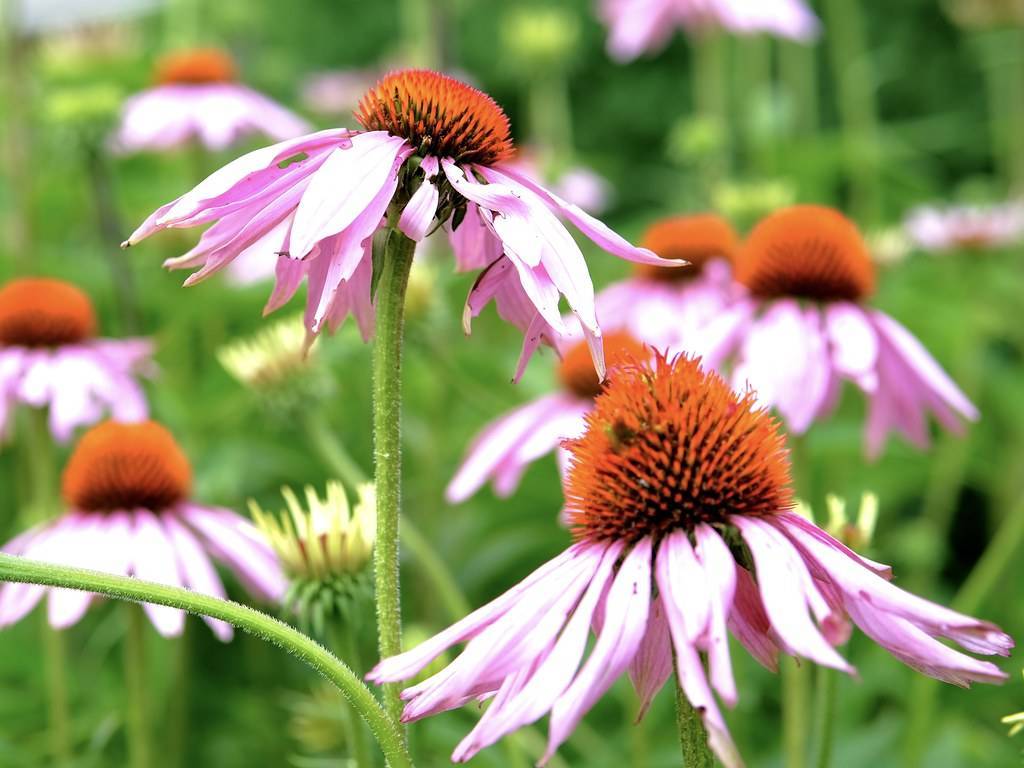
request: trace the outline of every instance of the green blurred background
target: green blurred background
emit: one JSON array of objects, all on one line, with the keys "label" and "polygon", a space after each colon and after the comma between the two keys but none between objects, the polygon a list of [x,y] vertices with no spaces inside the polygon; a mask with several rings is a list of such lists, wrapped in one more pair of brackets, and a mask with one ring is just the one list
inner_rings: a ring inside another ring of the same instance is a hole
[{"label": "green blurred background", "polygon": [[[369,353],[351,326],[320,344],[312,393],[284,406],[245,390],[218,365],[217,348],[260,327],[267,284],[238,289],[219,277],[187,290],[159,262],[192,246],[194,233],[166,234],[126,253],[115,244],[152,210],[258,140],[212,157],[191,150],[110,158],[102,149],[122,98],[149,85],[154,57],[178,46],[215,45],[231,50],[247,83],[300,111],[299,87],[310,72],[430,64],[467,76],[507,108],[517,139],[532,144],[554,175],[572,165],[587,165],[609,180],[614,198],[604,220],[632,239],[660,215],[716,207],[745,230],[759,214],[790,201],[825,202],[845,209],[873,236],[899,226],[908,208],[929,201],[996,202],[1024,185],[1024,13],[976,24],[979,2],[946,4],[931,0],[818,0],[825,35],[816,44],[801,46],[764,37],[689,40],[679,33],[663,53],[621,66],[608,59],[592,0],[545,2],[300,0],[296,2],[173,0],[144,13],[101,24],[18,34],[6,6],[1,114],[6,151],[0,194],[0,279],[23,273],[57,275],[83,286],[97,302],[104,336],[126,335],[134,328],[156,340],[161,374],[147,386],[154,415],[175,432],[195,465],[197,499],[244,511],[248,497],[276,510],[281,485],[321,484],[334,472],[315,439],[326,430],[370,470]],[[862,456],[863,399],[848,388],[836,416],[813,428],[804,451],[814,464],[814,494],[878,492],[882,512],[869,556],[894,564],[898,582],[942,603],[953,600],[1005,523],[1020,509],[1024,477],[1024,325],[1020,324],[1024,259],[1021,248],[928,255],[898,246],[881,270],[875,304],[910,327],[978,404],[983,416],[962,441],[941,434],[927,453],[893,441],[880,461],[869,465]],[[405,380],[405,512],[428,535],[472,606],[494,596],[564,547],[569,537],[555,522],[562,498],[553,459],[538,461],[512,499],[496,500],[488,490],[456,508],[442,494],[471,436],[493,417],[553,387],[553,356],[536,359],[521,384],[510,384],[521,336],[488,310],[465,339],[459,320],[472,275],[454,275],[446,245],[436,237],[409,322]],[[246,636],[224,646],[192,619],[185,638],[168,643],[147,629],[150,716],[161,766],[345,766],[338,704],[300,664]],[[964,690],[915,684],[915,674],[857,634],[847,650],[861,677],[841,680],[834,766],[1007,766],[1020,763],[1024,741],[1009,739],[999,717],[1024,708],[1019,661],[1007,660],[1008,685]],[[103,603],[67,634],[76,767],[125,765],[121,642],[125,627],[123,606]],[[635,696],[622,680],[588,716],[559,756],[572,766],[678,766],[671,691],[662,692],[644,723],[634,728]],[[0,767],[49,766],[46,692],[37,612],[0,635]],[[727,719],[750,767],[782,766],[779,680],[735,649],[740,703]],[[1019,556],[965,598],[977,614],[1024,638]],[[469,708],[415,725],[412,736],[421,765],[438,766],[478,716]],[[404,616],[414,632],[436,631],[454,618],[411,560],[404,564]],[[6,540],[17,528],[22,459],[17,441],[0,447],[0,531]],[[543,748],[538,727],[483,752],[473,766],[529,766]],[[625,264],[584,246],[598,287],[627,274]],[[935,692],[935,706],[910,728],[912,703]],[[353,123],[306,113],[319,126]],[[366,618],[364,655],[371,657],[372,628]]]}]

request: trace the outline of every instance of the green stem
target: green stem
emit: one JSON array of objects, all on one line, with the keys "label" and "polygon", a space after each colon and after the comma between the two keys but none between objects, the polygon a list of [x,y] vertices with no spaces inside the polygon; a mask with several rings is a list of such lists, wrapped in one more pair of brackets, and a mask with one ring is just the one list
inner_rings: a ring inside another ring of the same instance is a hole
[{"label": "green stem", "polygon": [[703,206],[710,205],[716,185],[729,171],[732,148],[731,126],[729,121],[726,82],[727,76],[726,39],[710,29],[692,37],[693,61],[692,87],[694,112],[705,122],[711,125],[714,131],[722,135],[721,147],[714,156],[701,158],[699,171]]},{"label": "green stem", "polygon": [[[1007,571],[1018,555],[1024,541],[1024,497],[1021,497],[1005,517],[986,549],[970,573],[951,603],[953,609],[971,616],[979,611],[997,587],[1003,583]],[[915,768],[923,764],[926,750],[930,741],[929,737],[938,689],[938,681],[922,675],[914,678],[908,701],[908,724],[904,755],[906,768]]]},{"label": "green stem", "polygon": [[685,768],[711,768],[714,764],[714,759],[708,745],[707,735],[702,722],[700,716],[686,697],[677,681],[675,686],[676,692],[676,720],[680,744]]},{"label": "green stem", "polygon": [[325,463],[349,489],[353,490],[369,480],[365,472],[348,451],[344,444],[338,439],[321,414],[314,411],[307,414],[303,420],[303,425],[307,435]]},{"label": "green stem", "polygon": [[877,112],[874,95],[874,74],[866,42],[861,4],[862,0],[825,0],[823,10],[832,74],[836,89],[841,127],[845,171],[849,178],[851,187],[851,208],[856,218],[864,224],[878,223],[882,211],[878,150],[879,134]]},{"label": "green stem", "polygon": [[66,649],[63,636],[59,631],[49,626],[48,618],[44,611],[41,615],[41,627],[46,657],[46,673],[48,689],[51,745],[55,765],[62,768],[70,765],[72,756],[66,675]]},{"label": "green stem", "polygon": [[[401,368],[405,294],[415,251],[415,242],[393,229],[386,245],[376,297],[376,338],[373,351],[373,418],[377,527],[374,551],[379,653],[382,659],[401,653],[401,614],[399,560],[399,520],[401,504]],[[384,686],[384,707],[397,723],[401,715],[400,686],[392,683]]]},{"label": "green stem", "polygon": [[170,714],[168,731],[169,739],[165,742],[167,751],[167,765],[171,768],[180,768],[185,762],[189,740],[190,713],[189,704],[189,685],[191,670],[191,633],[186,623],[181,635],[174,644],[174,682],[171,694]]},{"label": "green stem", "polygon": [[560,173],[571,163],[573,148],[572,115],[568,85],[565,75],[560,70],[535,74],[528,82],[529,122],[531,140],[541,151],[541,158],[544,172]]},{"label": "green stem", "polygon": [[[402,543],[408,550],[426,578],[432,585],[452,620],[459,620],[471,611],[471,607],[447,565],[426,536],[408,516],[400,515]],[[354,487],[368,481],[367,475],[332,431],[326,427],[324,421],[314,415],[304,421],[307,433],[324,461],[347,485]]]},{"label": "green stem", "polygon": [[836,671],[820,665],[816,670],[815,725],[817,750],[813,763],[815,768],[827,768],[831,763],[834,738],[834,729],[838,676]]},{"label": "green stem", "polygon": [[780,660],[780,672],[782,680],[782,697],[783,739],[786,768],[804,768],[807,764],[808,724],[810,720],[809,705],[810,701],[808,676],[809,670],[806,665],[800,666],[795,659],[785,657]]},{"label": "green stem", "polygon": [[280,647],[324,676],[337,687],[369,726],[391,768],[412,768],[412,763],[399,728],[379,704],[371,692],[347,665],[316,642],[283,622],[246,606],[183,589],[110,574],[38,562],[0,553],[0,580],[89,591],[114,598],[169,606],[194,614],[219,619]]},{"label": "green stem", "polygon": [[[46,409],[29,409],[22,441],[26,456],[25,470],[28,481],[28,502],[22,509],[23,523],[27,526],[51,520],[56,514],[57,460],[54,443],[50,433]],[[40,629],[45,653],[50,725],[51,749],[56,765],[63,766],[70,764],[72,754],[70,736],[66,650],[64,640],[58,631],[50,626],[44,611]]]},{"label": "green stem", "polygon": [[815,46],[785,41],[779,41],[779,57],[781,79],[794,106],[796,134],[803,137],[813,136],[818,129],[819,113],[817,54]]},{"label": "green stem", "polygon": [[2,134],[5,176],[8,180],[12,203],[2,222],[6,240],[6,251],[12,255],[19,270],[35,269],[35,255],[32,242],[31,202],[35,176],[31,164],[32,133],[30,124],[31,98],[34,83],[31,58],[32,40],[18,34],[17,25],[18,3],[0,0],[0,99],[4,102]]},{"label": "green stem", "polygon": [[[349,726],[350,752],[356,768],[372,768],[374,763],[365,734],[363,724],[354,709],[349,708]],[[360,675],[363,671],[358,638],[352,626],[337,628],[334,633],[335,646],[355,671]]]},{"label": "green stem", "polygon": [[127,693],[126,733],[129,757],[129,765],[133,768],[148,768],[152,764],[149,740],[149,729],[147,711],[149,703],[147,693],[145,651],[145,616],[140,605],[127,605],[127,628],[124,645],[125,674]]}]

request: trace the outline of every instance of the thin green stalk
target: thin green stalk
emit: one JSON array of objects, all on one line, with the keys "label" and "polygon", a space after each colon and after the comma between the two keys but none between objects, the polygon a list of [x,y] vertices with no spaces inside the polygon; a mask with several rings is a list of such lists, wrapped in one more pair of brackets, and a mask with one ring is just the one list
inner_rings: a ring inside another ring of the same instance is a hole
[{"label": "thin green stalk", "polygon": [[845,170],[851,185],[851,208],[856,218],[864,224],[876,224],[882,218],[878,120],[874,89],[874,74],[866,40],[861,5],[862,0],[825,0],[823,7],[824,24],[828,32],[826,40],[837,96],[842,135],[842,147]]},{"label": "thin green stalk", "polygon": [[0,553],[0,580],[89,591],[113,598],[169,606],[197,615],[220,619],[283,649],[322,675],[337,687],[369,726],[391,768],[409,768],[413,765],[396,722],[390,718],[367,687],[347,665],[315,641],[286,624],[250,607],[183,589],[105,573],[38,562]]},{"label": "thin green stalk", "polygon": [[[401,653],[401,614],[399,560],[399,520],[401,505],[401,368],[405,295],[415,250],[415,242],[396,230],[392,230],[385,249],[376,296],[376,336],[373,352],[373,417],[377,526],[374,552],[379,652],[382,659]],[[400,686],[392,683],[384,686],[384,708],[397,723],[401,715]]]},{"label": "thin green stalk", "polygon": [[141,605],[127,605],[127,628],[124,644],[124,656],[127,697],[126,733],[130,767],[135,768],[148,768],[152,763],[149,739],[148,706],[145,653],[145,619]]},{"label": "thin green stalk", "polygon": [[63,635],[57,630],[50,626],[46,615],[43,611],[40,616],[42,633],[46,658],[46,675],[48,689],[51,747],[54,764],[60,768],[70,765],[72,756],[66,675],[66,650]]},{"label": "thin green stalk", "polygon": [[[349,747],[351,756],[356,768],[373,768],[374,762],[368,743],[365,737],[365,730],[361,719],[355,711],[349,708]],[[364,671],[358,645],[358,638],[352,627],[336,628],[334,635],[334,645],[356,673],[361,675]]]},{"label": "thin green stalk", "polygon": [[834,728],[838,679],[838,671],[822,666],[818,666],[815,673],[816,680],[815,715],[816,751],[812,765],[816,768],[828,768],[831,764],[834,739]]},{"label": "thin green stalk", "polygon": [[676,692],[676,720],[680,744],[685,768],[712,768],[714,764],[714,759],[708,744],[707,735],[700,717],[686,697],[677,681],[675,686]]},{"label": "thin green stalk", "polygon": [[189,741],[190,712],[189,705],[189,696],[191,673],[191,633],[186,623],[181,635],[174,644],[173,654],[174,682],[171,694],[170,714],[168,732],[169,737],[165,744],[168,768],[179,768],[184,765]]},{"label": "thin green stalk", "polygon": [[729,118],[726,82],[727,78],[726,39],[710,29],[691,37],[691,44],[693,52],[692,71],[693,109],[702,121],[709,123],[715,132],[722,136],[720,149],[716,150],[715,156],[702,158],[699,170],[703,205],[709,204],[719,181],[728,174],[733,145]]},{"label": "thin green stalk", "polygon": [[[985,602],[1004,581],[1005,575],[1024,544],[1024,497],[1021,497],[1007,515],[951,603],[952,609],[972,616],[984,606]],[[924,764],[924,757],[927,750],[939,684],[937,680],[921,675],[914,678],[908,700],[908,718],[907,737],[904,747],[905,766],[915,768]]]},{"label": "thin green stalk", "polygon": [[780,75],[788,96],[792,102],[795,118],[794,122],[797,134],[801,136],[813,136],[817,132],[819,119],[818,74],[815,46],[786,41],[779,41],[779,51]]},{"label": "thin green stalk", "polygon": [[810,693],[809,666],[798,664],[796,659],[785,657],[780,660],[780,670],[782,690],[783,742],[786,768],[804,768],[807,764],[810,711]]},{"label": "thin green stalk", "polygon": [[776,99],[772,68],[772,49],[773,41],[770,37],[762,35],[745,37],[734,42],[738,63],[736,68],[734,93],[738,95],[740,100],[735,109],[741,120],[744,165],[763,174],[775,173],[777,160],[777,138],[775,126],[758,125],[763,103],[767,100],[774,104]]},{"label": "thin green stalk", "polygon": [[[431,584],[452,620],[459,620],[471,611],[469,603],[444,560],[434,548],[429,540],[413,521],[407,515],[401,515],[402,546],[406,547],[426,578]],[[368,481],[368,477],[333,431],[326,427],[322,419],[311,417],[305,420],[307,433],[324,462],[349,486],[353,487]]]},{"label": "thin green stalk", "polygon": [[[23,524],[27,526],[50,520],[56,515],[57,461],[54,443],[49,428],[47,411],[43,409],[30,409],[27,413],[26,426],[22,439],[26,455],[25,470],[28,481],[28,502],[22,509]],[[72,756],[68,697],[66,649],[63,638],[58,631],[50,626],[44,612],[40,627],[45,655],[51,749],[56,766],[69,765]]]},{"label": "thin green stalk", "polygon": [[543,73],[535,73],[528,82],[529,123],[531,141],[541,149],[545,170],[561,171],[571,162],[573,147],[572,113],[567,79],[562,71],[556,69]]},{"label": "thin green stalk", "polygon": [[30,57],[32,41],[18,33],[17,26],[18,3],[13,0],[0,0],[0,96],[5,106],[2,116],[5,175],[9,182],[12,198],[9,214],[4,216],[3,229],[6,236],[6,249],[21,270],[33,269],[35,256],[32,245],[31,199],[34,176],[31,166],[31,154],[32,135],[30,121],[32,70]]},{"label": "thin green stalk", "polygon": [[405,39],[405,60],[412,66],[427,68],[439,68],[442,56],[442,47],[439,39],[442,21],[438,16],[442,10],[439,3],[428,0],[401,0],[400,8],[402,32]]},{"label": "thin green stalk", "polygon": [[354,489],[370,479],[328,425],[320,413],[310,412],[303,418],[303,426],[314,447],[330,470],[349,488]]}]

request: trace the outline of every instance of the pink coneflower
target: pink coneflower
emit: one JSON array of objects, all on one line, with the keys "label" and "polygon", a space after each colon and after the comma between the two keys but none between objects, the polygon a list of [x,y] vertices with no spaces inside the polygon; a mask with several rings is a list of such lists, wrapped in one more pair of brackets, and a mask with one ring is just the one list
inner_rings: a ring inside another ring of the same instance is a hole
[{"label": "pink coneflower", "polygon": [[657,51],[664,47],[678,27],[694,35],[717,29],[738,34],[766,33],[803,42],[814,39],[820,31],[819,20],[802,0],[599,0],[599,14],[610,30],[607,45],[609,55],[620,61],[630,61],[644,53]]},{"label": "pink coneflower", "polygon": [[913,243],[924,250],[935,251],[968,250],[981,251],[1011,246],[1024,240],[1024,202],[1015,201],[991,206],[965,206],[942,208],[923,206],[910,211],[904,224],[907,234]]},{"label": "pink coneflower", "polygon": [[[190,501],[191,465],[169,432],[156,422],[148,421],[135,424],[101,423],[81,438],[64,470],[62,489],[68,509],[62,516],[23,533],[3,547],[7,553],[47,562],[127,575],[224,598],[224,588],[211,563],[211,555],[226,564],[255,596],[275,601],[283,596],[285,583],[273,551],[251,523],[230,510],[200,505]],[[80,621],[95,596],[91,593],[59,589],[49,589],[48,614],[51,625],[61,630]],[[31,611],[47,590],[41,586],[9,583],[0,587],[0,626],[12,625]],[[165,636],[181,635],[184,625],[184,611],[148,604],[143,607],[158,632]],[[230,640],[233,628],[223,622],[204,618],[220,640]]]},{"label": "pink coneflower", "polygon": [[[378,683],[408,680],[452,645],[467,642],[464,651],[442,671],[404,691],[404,720],[411,721],[475,701],[492,700],[476,727],[455,749],[452,760],[462,762],[510,732],[550,713],[548,747],[542,765],[567,738],[583,716],[624,672],[629,674],[641,698],[641,714],[675,669],[681,688],[705,724],[710,747],[728,768],[742,765],[713,692],[729,706],[737,700],[727,629],[764,665],[775,670],[780,651],[848,672],[854,671],[833,647],[847,639],[850,621],[903,662],[931,676],[960,685],[1002,681],[1006,676],[994,665],[956,651],[936,639],[945,637],[976,653],[1007,655],[1014,642],[996,627],[923,600],[888,583],[889,569],[866,560],[793,512],[788,453],[777,423],[748,395],[737,396],[717,374],[704,372],[694,359],[658,357],[654,364],[618,366],[587,418],[587,432],[567,445],[572,455],[566,487],[567,508],[576,543],[502,596],[410,651],[381,661],[368,677]],[[597,638],[584,660],[591,626]]]},{"label": "pink coneflower", "polygon": [[163,151],[195,141],[212,151],[223,150],[239,139],[251,135],[263,135],[275,140],[291,138],[307,132],[310,128],[306,121],[262,94],[236,81],[236,68],[228,53],[214,49],[199,49],[179,52],[165,57],[157,65],[154,86],[129,98],[123,107],[120,124],[113,139],[114,148],[120,152]]},{"label": "pink coneflower", "polygon": [[304,277],[309,280],[306,320],[310,333],[336,328],[351,312],[366,336],[372,329],[373,310],[370,293],[373,235],[391,220],[404,235],[418,242],[443,223],[457,233],[467,226],[474,234],[475,251],[456,250],[458,265],[484,267],[483,257],[514,267],[518,283],[536,314],[557,330],[565,329],[558,305],[561,293],[579,319],[600,368],[600,345],[591,278],[580,249],[557,217],[563,215],[604,250],[631,261],[661,263],[653,253],[630,245],[603,224],[507,166],[513,147],[506,115],[488,95],[444,75],[422,69],[390,73],[365,95],[356,116],[365,131],[327,130],[250,153],[219,170],[182,197],[157,209],[124,245],[131,245],[161,229],[213,223],[192,251],[167,263],[172,267],[202,267],[185,282],[193,284],[222,268],[250,248],[276,260],[277,282],[267,308],[271,311],[290,299]]},{"label": "pink coneflower", "polygon": [[[508,497],[516,488],[525,470],[532,462],[556,450],[565,439],[578,437],[585,428],[585,416],[593,407],[595,398],[601,391],[602,385],[595,371],[585,342],[578,340],[559,350],[562,356],[558,371],[559,391],[542,396],[499,417],[486,426],[470,446],[462,463],[446,489],[446,497],[451,504],[465,501],[491,479],[497,496]],[[604,339],[604,350],[610,366],[623,357],[636,358],[645,355],[643,345],[626,332],[609,332]]]},{"label": "pink coneflower", "polygon": [[39,408],[48,408],[50,429],[55,439],[65,443],[77,427],[94,424],[107,414],[120,421],[137,421],[147,416],[146,400],[136,377],[151,369],[152,343],[146,339],[96,339],[97,320],[90,300],[79,288],[60,280],[41,278],[23,278],[10,281],[0,288],[0,438],[9,432],[14,407],[19,403]]},{"label": "pink coneflower", "polygon": [[686,262],[688,266],[670,269],[639,264],[632,277],[609,286],[600,292],[597,303],[599,320],[606,324],[614,322],[624,327],[637,338],[662,351],[701,353],[707,340],[704,328],[740,296],[732,277],[732,265],[739,247],[739,240],[730,223],[716,214],[697,214],[668,217],[651,224],[640,243],[663,259]]},{"label": "pink coneflower", "polygon": [[875,269],[857,227],[835,209],[805,204],[782,209],[759,222],[749,236],[736,263],[736,279],[749,290],[749,296],[726,309],[707,327],[706,362],[714,368],[732,362],[732,381],[739,390],[751,385],[763,404],[774,406],[785,417],[789,430],[800,435],[835,406],[843,379],[854,382],[869,398],[865,435],[868,455],[878,456],[890,431],[896,431],[921,448],[929,443],[927,414],[931,412],[946,429],[961,432],[961,419],[977,419],[977,410],[915,337],[892,317],[865,304],[875,284]]}]

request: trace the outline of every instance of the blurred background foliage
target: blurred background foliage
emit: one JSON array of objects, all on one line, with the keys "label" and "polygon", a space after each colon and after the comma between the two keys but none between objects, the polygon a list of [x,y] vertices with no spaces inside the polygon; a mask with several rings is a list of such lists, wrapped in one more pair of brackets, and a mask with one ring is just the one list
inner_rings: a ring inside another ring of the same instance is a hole
[{"label": "blurred background foliage", "polygon": [[[133,17],[82,28],[52,17],[53,30],[15,33],[8,3],[1,109],[7,149],[0,193],[0,278],[26,273],[58,275],[86,288],[97,303],[105,336],[141,332],[156,338],[161,375],[148,385],[154,415],[172,428],[195,464],[197,498],[243,511],[248,497],[277,509],[280,485],[322,484],[333,472],[323,434],[342,441],[366,472],[370,470],[369,353],[351,326],[321,344],[314,362],[326,382],[282,407],[241,388],[217,362],[221,345],[259,329],[268,286],[233,287],[219,277],[187,290],[159,262],[190,247],[195,234],[168,233],[124,254],[115,243],[148,213],[251,144],[210,158],[191,151],[110,158],[103,146],[122,98],[147,86],[155,55],[181,45],[223,45],[236,57],[245,82],[294,107],[305,75],[324,70],[380,71],[407,63],[438,64],[477,83],[507,109],[517,138],[540,147],[549,166],[589,165],[609,181],[615,198],[604,219],[632,239],[660,215],[717,206],[744,229],[764,211],[793,200],[834,204],[854,215],[869,234],[899,225],[909,206],[934,200],[999,201],[1024,182],[1024,28],[1013,23],[978,24],[964,4],[921,0],[823,0],[814,4],[826,30],[819,43],[804,47],[763,37],[690,40],[678,34],[664,52],[622,67],[607,57],[593,1],[375,0],[236,1],[171,0]],[[853,499],[866,489],[878,492],[882,509],[870,556],[894,564],[899,582],[943,603],[953,599],[1014,507],[1019,507],[1024,479],[1024,330],[1019,313],[1024,291],[1024,253],[1020,250],[913,253],[881,268],[876,304],[910,327],[980,406],[983,417],[962,440],[941,434],[927,453],[895,441],[874,465],[862,456],[863,400],[848,390],[835,417],[813,429],[801,451],[813,461],[813,484],[800,490],[819,506],[826,491]],[[537,359],[520,385],[510,383],[521,337],[488,311],[464,339],[459,318],[473,276],[453,274],[445,245],[436,238],[409,323],[405,379],[405,512],[433,543],[471,606],[493,597],[565,546],[567,535],[555,522],[562,498],[553,460],[539,461],[509,501],[484,492],[454,509],[444,502],[443,489],[471,437],[491,418],[553,386],[553,357]],[[247,636],[223,646],[191,619],[185,638],[170,642],[148,637],[150,709],[161,766],[344,765],[338,700],[293,661]],[[1019,763],[1022,743],[1009,740],[998,718],[1024,707],[1017,660],[1006,662],[1010,684],[964,691],[941,686],[933,709],[911,729],[908,703],[921,692],[912,672],[858,635],[847,649],[861,676],[840,681],[835,766],[1005,766]],[[123,611],[107,603],[67,633],[77,767],[123,765],[123,679],[117,647],[125,630]],[[593,711],[560,754],[560,766],[677,766],[671,694],[664,691],[643,724],[633,727],[636,701],[622,681]],[[47,766],[46,684],[38,650],[40,611],[0,635],[0,766]],[[729,724],[750,766],[781,766],[779,681],[739,651],[735,653],[741,696]],[[973,610],[1024,638],[1021,559],[1015,558]],[[410,632],[437,631],[454,617],[410,560],[405,564],[404,604]],[[477,716],[470,707],[417,725],[412,734],[422,765],[438,765]],[[22,458],[16,442],[0,448],[0,533],[13,534]],[[542,731],[534,728],[479,755],[474,766],[529,766],[542,749]],[[587,250],[598,287],[626,274],[624,263]],[[134,297],[134,307],[119,303],[118,279]],[[319,127],[352,122],[312,116]]]}]

